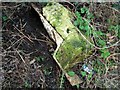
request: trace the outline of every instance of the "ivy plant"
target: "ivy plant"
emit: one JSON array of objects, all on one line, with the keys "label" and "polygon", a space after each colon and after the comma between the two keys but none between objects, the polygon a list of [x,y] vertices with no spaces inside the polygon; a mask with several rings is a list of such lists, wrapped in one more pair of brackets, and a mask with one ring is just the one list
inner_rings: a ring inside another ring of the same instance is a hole
[{"label": "ivy plant", "polygon": [[[93,30],[93,28],[91,28],[89,24],[94,17],[92,13],[90,13],[88,8],[86,7],[84,7],[80,9],[80,12],[78,11],[75,12],[76,18],[75,22],[74,20],[74,25],[78,27],[81,32],[82,32],[87,36],[93,35],[94,36],[99,47],[104,47],[102,48],[106,47],[106,41],[103,39],[105,35],[105,33],[104,33],[100,30]],[[106,59],[110,54],[109,50],[105,49],[107,50],[100,50],[101,56],[102,58]],[[119,29],[118,26],[111,26],[109,30],[113,30],[113,29],[117,31]],[[83,19],[82,13],[83,14],[85,14],[86,18],[87,19]]]}]

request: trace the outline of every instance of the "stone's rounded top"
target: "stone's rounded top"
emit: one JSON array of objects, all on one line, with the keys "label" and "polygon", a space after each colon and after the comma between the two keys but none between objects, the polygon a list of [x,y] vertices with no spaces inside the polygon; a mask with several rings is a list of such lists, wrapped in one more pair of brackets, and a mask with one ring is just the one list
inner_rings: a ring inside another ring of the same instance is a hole
[{"label": "stone's rounded top", "polygon": [[74,27],[74,26],[71,21],[71,17],[70,14],[71,16],[69,9],[68,11],[65,7],[58,3],[53,2],[48,4],[46,4],[48,5],[43,8],[43,14],[53,27],[55,27],[56,31],[62,36],[62,38],[66,39],[65,38],[69,35],[68,30],[68,29],[71,30],[69,29]]}]

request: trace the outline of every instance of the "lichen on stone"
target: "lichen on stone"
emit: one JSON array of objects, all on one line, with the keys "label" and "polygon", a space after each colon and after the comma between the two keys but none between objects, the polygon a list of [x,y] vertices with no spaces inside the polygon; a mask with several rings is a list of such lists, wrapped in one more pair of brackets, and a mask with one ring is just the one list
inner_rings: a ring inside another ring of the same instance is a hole
[{"label": "lichen on stone", "polygon": [[51,3],[53,4],[48,4],[47,6],[43,8],[43,14],[53,27],[55,27],[55,28],[57,31],[62,37],[63,38],[65,39],[68,35],[70,33],[67,33],[67,30],[71,28],[74,28],[74,26],[71,21],[71,12],[69,11],[64,7],[60,4],[58,3]]},{"label": "lichen on stone", "polygon": [[91,47],[83,38],[78,32],[76,28],[72,23],[72,21],[73,17],[71,12],[63,6],[61,4],[57,3],[51,3],[49,4],[43,8],[43,14],[50,23],[60,35],[63,39],[63,41],[58,50],[54,54],[57,60],[60,64],[64,70],[68,71],[76,64],[83,60],[91,54]]}]

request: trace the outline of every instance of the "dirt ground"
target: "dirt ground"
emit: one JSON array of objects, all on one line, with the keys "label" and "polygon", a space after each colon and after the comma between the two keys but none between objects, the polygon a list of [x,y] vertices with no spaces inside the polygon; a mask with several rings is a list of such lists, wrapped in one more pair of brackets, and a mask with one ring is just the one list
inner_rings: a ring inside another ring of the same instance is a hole
[{"label": "dirt ground", "polygon": [[[31,7],[30,3],[2,3],[2,39],[3,37],[2,44],[2,53],[3,51],[2,60],[2,65],[4,72],[4,80],[2,86],[4,88],[38,88],[36,87],[45,88],[50,88],[55,89],[60,87],[62,72],[58,65],[57,64],[54,60],[52,56],[52,54],[55,50],[56,46],[55,42],[49,37],[36,11]],[[95,54],[88,59],[85,60],[85,61],[78,64],[74,67],[73,68],[74,71],[79,70],[82,66],[85,63],[89,62],[99,56],[99,52],[96,50]],[[68,90],[77,89],[75,86],[71,86],[68,80],[64,76],[64,83],[62,87],[63,87]],[[94,23],[99,22],[103,24],[106,20],[104,19],[108,17],[109,11],[108,14],[102,15],[106,17],[103,19],[97,18],[94,21]],[[113,47],[115,48],[110,48],[111,53],[118,52],[119,52],[118,47]],[[91,84],[89,84],[89,87],[95,87],[95,86],[91,81]],[[96,28],[100,28],[105,32],[103,28],[104,27],[99,26]],[[84,87],[86,87],[85,83],[80,84]],[[97,9],[103,10],[103,8],[102,7]],[[95,15],[99,14],[100,16],[100,13],[96,13]],[[94,10],[92,11],[91,9],[91,12],[95,12]],[[105,12],[107,13],[105,10],[101,13]],[[80,5],[82,5],[81,2]],[[100,3],[96,4],[99,5],[99,4]],[[114,52],[111,51],[114,50]]]},{"label": "dirt ground", "polygon": [[[33,87],[52,88],[58,88],[59,86],[59,79],[61,75],[61,71],[56,63],[52,57],[51,53],[49,52],[53,52],[55,47],[56,47],[55,43],[50,39],[40,19],[38,14],[35,11],[29,4],[21,3],[3,3],[3,12],[3,16],[7,14],[9,18],[10,19],[4,22],[3,23],[3,52],[5,52],[3,58],[3,68],[5,73],[4,74],[5,81],[3,83],[3,87],[11,88],[15,88],[15,87],[19,88],[24,87]],[[70,86],[70,85],[67,80],[66,85],[68,84],[69,88]]]}]

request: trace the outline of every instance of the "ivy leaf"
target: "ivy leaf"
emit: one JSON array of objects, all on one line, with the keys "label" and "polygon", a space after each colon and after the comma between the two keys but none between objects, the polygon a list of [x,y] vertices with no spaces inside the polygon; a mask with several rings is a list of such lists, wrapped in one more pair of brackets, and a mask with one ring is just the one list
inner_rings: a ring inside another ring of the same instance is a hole
[{"label": "ivy leaf", "polygon": [[75,14],[78,18],[81,17],[80,13],[77,11],[76,10]]},{"label": "ivy leaf", "polygon": [[98,73],[98,69],[95,67],[94,66],[94,70],[97,74]]},{"label": "ivy leaf", "polygon": [[100,31],[96,31],[97,35],[101,36],[105,34]]},{"label": "ivy leaf", "polygon": [[105,34],[100,31],[94,31],[93,33],[94,37],[104,36],[103,35]]},{"label": "ivy leaf", "polygon": [[82,30],[84,29],[84,26],[79,25],[79,29]]},{"label": "ivy leaf", "polygon": [[93,19],[94,17],[92,13],[89,13],[87,16],[88,19]]},{"label": "ivy leaf", "polygon": [[107,29],[110,31],[114,31],[119,29],[119,25],[112,25]]},{"label": "ivy leaf", "polygon": [[120,28],[118,31],[118,37],[120,40]]},{"label": "ivy leaf", "polygon": [[2,18],[4,22],[5,21],[8,19],[7,16],[3,16]]},{"label": "ivy leaf", "polygon": [[85,9],[83,8],[81,8],[81,12],[82,14],[85,13]]},{"label": "ivy leaf", "polygon": [[102,64],[103,63],[99,60],[97,60],[97,63],[100,67]]},{"label": "ivy leaf", "polygon": [[78,90],[80,87],[80,85],[79,84],[76,85],[77,87]]},{"label": "ivy leaf", "polygon": [[86,72],[82,71],[81,70],[81,74],[83,77],[86,76]]},{"label": "ivy leaf", "polygon": [[75,72],[71,71],[70,72],[69,70],[68,75],[72,77],[75,75]]},{"label": "ivy leaf", "polygon": [[92,71],[89,75],[88,73],[88,76],[87,76],[89,80],[92,78]]},{"label": "ivy leaf", "polygon": [[105,60],[110,54],[110,52],[106,49],[102,49],[99,51],[103,52],[101,54],[101,58],[102,56]]},{"label": "ivy leaf", "polygon": [[80,9],[82,14],[88,11],[89,11],[87,7],[84,7]]},{"label": "ivy leaf", "polygon": [[105,59],[110,55],[110,52],[108,51],[106,51],[102,53],[101,56],[102,57]]},{"label": "ivy leaf", "polygon": [[103,40],[99,39],[98,42],[101,46],[105,46],[106,44],[107,43]]},{"label": "ivy leaf", "polygon": [[86,25],[85,28],[86,32],[87,31],[90,29],[89,25]]},{"label": "ivy leaf", "polygon": [[35,57],[35,60],[39,62],[44,61],[44,58],[41,56],[37,57]]},{"label": "ivy leaf", "polygon": [[86,32],[86,35],[89,36],[90,36],[91,32],[91,30],[89,28]]},{"label": "ivy leaf", "polygon": [[74,21],[74,25],[77,26],[79,25],[79,23],[76,19],[76,21]]}]

